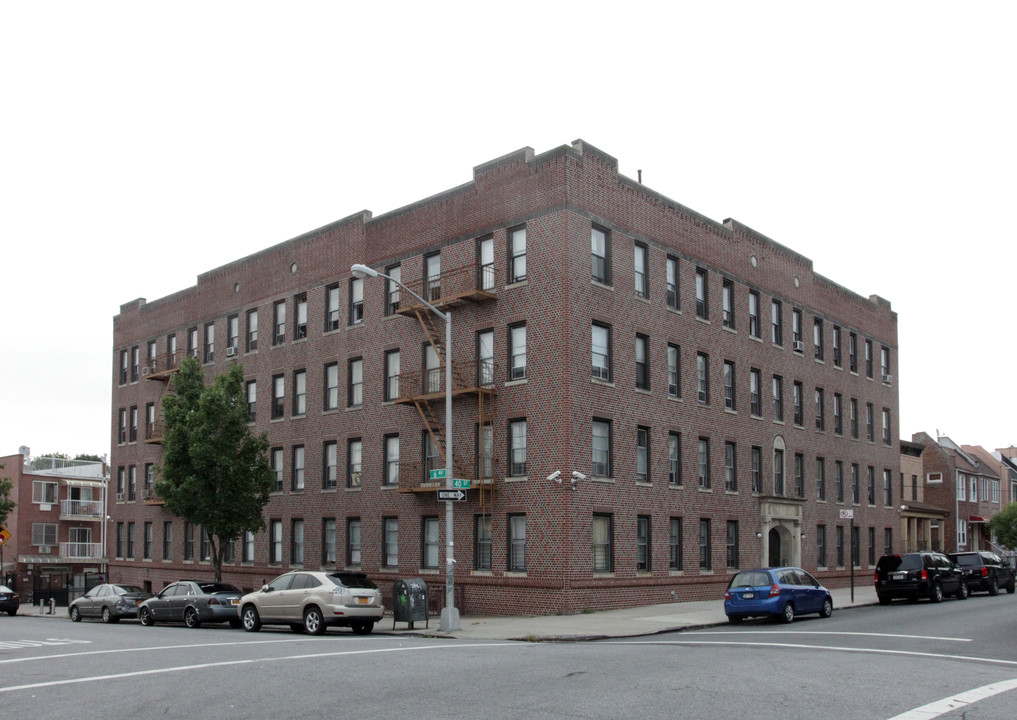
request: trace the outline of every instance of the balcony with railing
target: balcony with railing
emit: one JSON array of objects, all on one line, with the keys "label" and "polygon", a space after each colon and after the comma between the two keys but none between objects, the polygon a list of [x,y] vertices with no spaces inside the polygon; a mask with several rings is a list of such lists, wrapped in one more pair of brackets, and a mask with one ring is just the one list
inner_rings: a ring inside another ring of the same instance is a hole
[{"label": "balcony with railing", "polygon": [[148,444],[162,444],[165,428],[165,420],[161,418],[152,422],[145,422],[145,435],[144,442]]},{"label": "balcony with railing", "polygon": [[141,368],[141,375],[147,379],[156,380],[167,380],[179,367],[180,361],[187,356],[198,357],[198,349],[196,348],[189,351],[183,350],[179,350],[162,354],[146,360]]},{"label": "balcony with railing", "polygon": [[101,561],[103,558],[103,549],[101,543],[82,542],[62,542],[59,544],[60,550],[60,557],[67,560],[88,561]]},{"label": "balcony with railing", "polygon": [[[427,277],[403,283],[412,291],[436,307],[483,302],[496,299],[494,266],[473,264],[443,272],[435,276]],[[411,314],[424,306],[415,298],[407,294],[400,298],[398,313]]]},{"label": "balcony with railing", "polygon": [[102,520],[104,516],[102,501],[65,499],[60,501],[60,520],[80,520],[97,521]]},{"label": "balcony with railing", "polygon": [[[404,371],[389,380],[389,397],[398,403],[413,403],[421,400],[432,401],[443,399],[445,394],[445,370],[444,365],[419,371]],[[493,360],[452,362],[452,396],[480,393],[488,396],[496,394],[495,376],[498,370]]]},{"label": "balcony with railing", "polygon": [[163,505],[165,501],[155,493],[154,488],[148,487],[143,487],[140,492],[142,502],[146,505]]}]

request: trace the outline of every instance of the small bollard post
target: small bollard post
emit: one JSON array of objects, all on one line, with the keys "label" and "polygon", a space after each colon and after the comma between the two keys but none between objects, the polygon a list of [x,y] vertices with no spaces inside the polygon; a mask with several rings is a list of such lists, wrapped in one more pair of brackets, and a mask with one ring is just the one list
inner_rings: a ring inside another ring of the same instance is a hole
[{"label": "small bollard post", "polygon": [[49,610],[49,614],[54,616],[55,612],[55,598],[50,597],[50,599],[49,606],[50,604]]}]

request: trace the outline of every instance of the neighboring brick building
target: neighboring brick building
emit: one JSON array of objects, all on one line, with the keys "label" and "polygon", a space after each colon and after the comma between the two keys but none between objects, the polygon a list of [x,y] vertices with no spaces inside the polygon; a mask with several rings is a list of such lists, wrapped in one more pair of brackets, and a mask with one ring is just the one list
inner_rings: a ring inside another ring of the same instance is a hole
[{"label": "neighboring brick building", "polygon": [[946,552],[943,542],[943,530],[944,524],[951,513],[949,509],[931,504],[925,499],[926,475],[921,457],[926,446],[918,443],[901,440],[901,504],[899,509],[901,514],[901,542],[898,550],[906,552],[928,550]]},{"label": "neighboring brick building", "polygon": [[[199,530],[167,515],[150,491],[159,445],[160,401],[176,363],[188,351],[204,362],[210,377],[235,361],[246,371],[255,431],[267,431],[280,483],[265,512],[266,530],[237,544],[224,578],[248,589],[295,565],[362,568],[385,588],[396,578],[423,577],[431,586],[432,606],[444,598],[443,511],[426,472],[444,466],[443,328],[412,298],[379,278],[354,279],[349,268],[359,262],[394,276],[453,316],[455,475],[473,481],[469,499],[455,506],[457,606],[465,613],[566,613],[684,599],[721,598],[733,568],[772,563],[801,564],[832,584],[846,583],[852,547],[862,569],[893,545],[898,518],[893,479],[898,476],[897,319],[886,300],[860,296],[813,272],[811,261],[731,219],[719,224],[618,173],[615,159],[581,141],[537,155],[527,148],[478,166],[471,182],[376,218],[365,211],[201,275],[197,285],[151,303],[141,299],[124,304],[114,322],[112,431],[119,500],[110,509],[121,541],[110,551],[112,579],[159,587],[179,577],[211,574]],[[128,557],[127,522],[145,537]]]}]

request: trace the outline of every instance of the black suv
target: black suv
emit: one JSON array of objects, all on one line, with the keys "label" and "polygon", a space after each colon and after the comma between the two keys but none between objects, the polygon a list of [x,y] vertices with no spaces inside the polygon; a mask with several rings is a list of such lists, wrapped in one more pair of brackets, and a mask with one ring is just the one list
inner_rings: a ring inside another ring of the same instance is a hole
[{"label": "black suv", "polygon": [[885,555],[879,560],[875,573],[875,586],[879,603],[885,605],[897,598],[906,598],[913,602],[925,596],[932,602],[938,603],[948,594],[960,599],[968,597],[968,587],[961,569],[943,554],[934,552],[914,552],[899,554]]},{"label": "black suv", "polygon": [[974,551],[970,552],[953,553],[949,556],[963,571],[970,591],[987,591],[990,596],[998,595],[1001,587],[1005,587],[1008,593],[1014,593],[1017,588],[1015,584],[1015,577],[1013,569],[994,553],[985,551]]}]

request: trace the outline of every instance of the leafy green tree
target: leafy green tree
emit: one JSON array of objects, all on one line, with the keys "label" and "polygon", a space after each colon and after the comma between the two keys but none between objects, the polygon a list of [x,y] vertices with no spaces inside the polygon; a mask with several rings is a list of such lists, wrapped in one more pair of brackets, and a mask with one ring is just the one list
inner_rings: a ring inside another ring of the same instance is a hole
[{"label": "leafy green tree", "polygon": [[195,359],[185,357],[173,379],[174,393],[163,399],[165,426],[163,438],[163,458],[154,490],[171,513],[193,524],[203,526],[209,537],[215,580],[221,580],[222,563],[228,546],[247,532],[256,532],[264,527],[263,512],[274,483],[274,471],[269,467],[267,434],[256,436],[250,431],[242,367],[235,365],[205,386],[204,373]]},{"label": "leafy green tree", "polygon": [[[13,482],[8,478],[0,478],[0,526],[5,523],[10,513],[16,507],[16,503],[10,498],[13,487]],[[5,469],[5,465],[0,465],[0,470]]]},{"label": "leafy green tree", "polygon": [[990,530],[996,537],[1001,545],[1011,549],[1017,549],[1017,502],[1012,502],[991,518],[989,524]]},{"label": "leafy green tree", "polygon": [[105,460],[100,456],[92,454],[79,454],[73,458],[74,460],[85,461],[103,462]]}]

